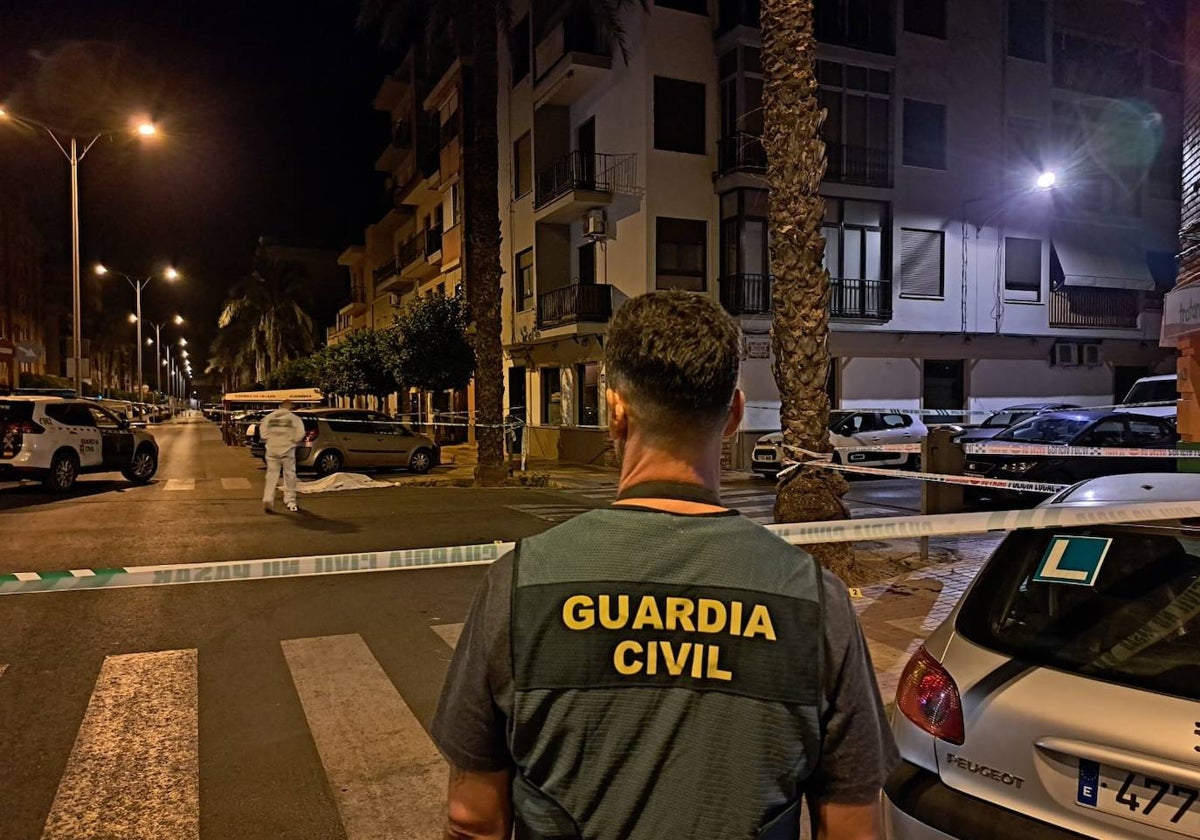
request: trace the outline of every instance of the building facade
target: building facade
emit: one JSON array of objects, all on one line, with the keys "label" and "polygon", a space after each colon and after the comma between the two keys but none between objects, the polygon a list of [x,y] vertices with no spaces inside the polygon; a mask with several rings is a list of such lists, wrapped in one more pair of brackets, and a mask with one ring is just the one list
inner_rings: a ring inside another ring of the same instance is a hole
[{"label": "building facade", "polygon": [[0,386],[18,386],[21,375],[46,374],[48,345],[58,339],[49,314],[52,310],[44,281],[42,244],[34,224],[16,193],[11,190],[0,190]]},{"label": "building facade", "polygon": [[[826,119],[826,264],[831,276],[831,394],[836,406],[980,411],[1043,398],[1099,406],[1120,398],[1136,377],[1173,369],[1172,355],[1159,347],[1163,293],[1174,283],[1180,196],[1182,9],[1172,2],[1141,4],[1115,0],[817,0],[818,82]],[[599,36],[590,18],[555,0],[514,3],[512,28],[502,45],[499,114],[507,401],[513,413],[546,430],[543,447],[586,460],[601,456],[605,422],[603,340],[610,317],[628,297],[666,288],[714,295],[740,321],[745,343],[741,385],[750,402],[738,451],[778,425],[778,395],[771,373],[771,287],[762,116],[759,4],[756,0],[658,0],[646,14],[636,5],[625,13],[625,50]]]}]

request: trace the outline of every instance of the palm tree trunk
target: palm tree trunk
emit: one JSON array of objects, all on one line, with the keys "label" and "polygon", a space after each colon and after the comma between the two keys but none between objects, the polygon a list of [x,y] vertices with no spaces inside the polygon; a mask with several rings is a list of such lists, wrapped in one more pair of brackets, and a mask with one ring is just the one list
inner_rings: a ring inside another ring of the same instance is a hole
[{"label": "palm tree trunk", "polygon": [[[825,116],[817,101],[812,0],[763,0],[761,10],[763,40],[765,143],[768,161],[769,213],[772,270],[774,274],[772,343],[775,356],[774,376],[781,395],[780,416],[785,446],[819,452],[828,452],[829,405],[827,392],[830,283],[823,264],[824,245],[821,230],[825,204],[818,191],[827,164],[820,129]],[[781,483],[775,505],[776,522],[805,522],[850,518],[841,497],[849,489],[844,479],[834,471],[813,467],[792,471]],[[841,543],[806,547],[822,564],[847,580],[856,578],[851,545]]]},{"label": "palm tree trunk", "polygon": [[486,486],[501,485],[507,477],[503,443],[503,355],[501,338],[500,233],[499,204],[497,184],[499,168],[497,123],[498,99],[498,0],[470,0],[472,37],[472,65],[464,71],[464,98],[470,105],[470,117],[463,130],[465,229],[465,285],[472,319],[476,367],[475,377],[477,454],[476,483]]}]

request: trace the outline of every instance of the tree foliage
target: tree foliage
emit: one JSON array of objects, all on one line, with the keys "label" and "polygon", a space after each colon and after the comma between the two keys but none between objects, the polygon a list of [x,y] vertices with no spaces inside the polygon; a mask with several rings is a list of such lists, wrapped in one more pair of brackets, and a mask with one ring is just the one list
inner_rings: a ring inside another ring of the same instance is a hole
[{"label": "tree foliage", "polygon": [[382,402],[387,396],[405,387],[396,375],[399,368],[396,330],[391,329],[374,331],[361,329],[349,332],[338,344],[326,347],[310,359],[309,366],[318,388],[325,394],[331,396],[371,396]]},{"label": "tree foliage", "polygon": [[419,296],[395,317],[397,379],[410,386],[437,391],[464,388],[468,385],[475,370],[475,353],[466,334],[467,324],[462,300],[436,293]]}]

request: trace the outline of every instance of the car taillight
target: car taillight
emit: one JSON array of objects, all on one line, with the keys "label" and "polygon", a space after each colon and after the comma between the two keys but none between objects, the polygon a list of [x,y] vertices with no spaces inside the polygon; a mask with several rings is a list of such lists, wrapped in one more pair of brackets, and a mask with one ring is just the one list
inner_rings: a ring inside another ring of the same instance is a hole
[{"label": "car taillight", "polygon": [[314,428],[306,432],[303,441],[305,443],[310,443],[316,439],[318,435],[318,428]]},{"label": "car taillight", "polygon": [[921,646],[902,672],[897,692],[897,707],[914,724],[938,738],[957,745],[963,744],[965,737],[964,724],[960,694],[956,684],[949,672]]},{"label": "car taillight", "polygon": [[22,421],[16,425],[17,431],[22,434],[41,434],[45,432],[44,427],[31,421]]}]

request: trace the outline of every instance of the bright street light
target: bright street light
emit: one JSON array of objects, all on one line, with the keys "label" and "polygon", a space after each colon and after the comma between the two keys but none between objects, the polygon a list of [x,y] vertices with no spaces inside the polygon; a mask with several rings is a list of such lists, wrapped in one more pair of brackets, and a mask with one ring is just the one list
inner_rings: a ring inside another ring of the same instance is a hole
[{"label": "bright street light", "polygon": [[179,341],[180,346],[182,347],[186,347],[188,343],[186,339],[181,337]]},{"label": "bright street light", "polygon": [[1038,189],[1046,190],[1055,186],[1057,179],[1056,173],[1052,171],[1046,171],[1039,174],[1035,182]]},{"label": "bright street light", "polygon": [[94,267],[94,273],[98,276],[103,276],[108,273],[108,269],[102,264],[97,263]]},{"label": "bright street light", "polygon": [[[73,318],[72,339],[73,382],[77,395],[82,396],[82,304],[80,258],[78,168],[82,160],[101,137],[112,136],[123,132],[110,130],[97,132],[79,150],[79,138],[34,119],[11,113],[0,107],[0,118],[22,125],[41,129],[51,138],[55,145],[68,161],[70,173],[70,212],[72,255],[72,266]],[[137,134],[144,138],[157,133],[153,124],[142,118],[136,129]],[[59,134],[65,135],[61,141]]]},{"label": "bright street light", "polygon": [[139,320],[137,315],[131,312],[128,316],[129,323],[134,324],[138,323]]},{"label": "bright street light", "polygon": [[146,345],[148,346],[152,346],[155,344],[154,339],[148,336],[146,340]]},{"label": "bright street light", "polygon": [[[110,269],[101,263],[97,263],[94,267],[95,274],[102,277],[112,273],[125,278],[135,290],[136,312],[130,316],[130,322],[138,325],[137,347],[138,393],[140,394],[144,385],[143,378],[143,369],[141,332],[142,318],[142,291],[151,281],[155,275],[136,277],[118,270]],[[169,281],[174,281],[180,277],[179,273],[172,267],[168,267],[161,272],[163,277]],[[181,320],[181,316],[176,315]]]},{"label": "bright street light", "polygon": [[179,272],[173,267],[168,266],[164,271],[164,276],[168,281],[173,281],[179,278]]}]

